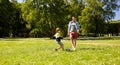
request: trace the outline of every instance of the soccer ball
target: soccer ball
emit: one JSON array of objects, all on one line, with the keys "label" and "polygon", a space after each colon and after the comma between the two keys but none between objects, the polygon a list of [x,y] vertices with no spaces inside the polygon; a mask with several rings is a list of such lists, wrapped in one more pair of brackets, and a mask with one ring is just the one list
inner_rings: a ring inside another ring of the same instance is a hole
[{"label": "soccer ball", "polygon": [[66,48],[66,51],[70,51],[70,49],[68,48]]}]

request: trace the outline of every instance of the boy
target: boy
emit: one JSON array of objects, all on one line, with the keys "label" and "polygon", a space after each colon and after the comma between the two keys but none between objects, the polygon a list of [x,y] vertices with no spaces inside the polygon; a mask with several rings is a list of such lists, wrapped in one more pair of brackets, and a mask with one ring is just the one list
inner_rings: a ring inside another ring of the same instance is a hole
[{"label": "boy", "polygon": [[56,52],[58,49],[60,49],[64,50],[64,46],[62,42],[61,41],[62,37],[61,39],[60,28],[56,28],[56,34],[54,36],[56,40],[56,41],[60,46],[60,47],[55,49]]}]

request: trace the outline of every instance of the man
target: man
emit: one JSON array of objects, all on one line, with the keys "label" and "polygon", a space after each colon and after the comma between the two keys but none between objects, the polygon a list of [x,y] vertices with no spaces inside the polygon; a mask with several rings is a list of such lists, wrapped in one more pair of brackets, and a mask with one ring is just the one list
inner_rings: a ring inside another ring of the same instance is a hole
[{"label": "man", "polygon": [[76,41],[78,36],[79,30],[79,24],[76,20],[76,17],[74,16],[72,16],[72,21],[69,22],[68,27],[68,34],[70,38],[72,45],[73,50],[76,50]]}]

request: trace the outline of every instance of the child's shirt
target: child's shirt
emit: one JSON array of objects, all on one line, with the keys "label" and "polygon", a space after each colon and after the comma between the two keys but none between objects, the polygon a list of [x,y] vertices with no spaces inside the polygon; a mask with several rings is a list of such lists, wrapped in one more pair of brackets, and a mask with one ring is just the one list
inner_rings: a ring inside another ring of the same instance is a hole
[{"label": "child's shirt", "polygon": [[60,33],[56,33],[54,36],[57,38],[60,37]]}]

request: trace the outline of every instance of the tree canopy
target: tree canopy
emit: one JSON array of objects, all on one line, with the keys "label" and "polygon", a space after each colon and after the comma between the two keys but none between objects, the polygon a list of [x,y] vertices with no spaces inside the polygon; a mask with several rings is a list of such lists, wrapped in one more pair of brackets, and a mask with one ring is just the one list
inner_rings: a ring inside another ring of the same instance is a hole
[{"label": "tree canopy", "polygon": [[71,19],[71,15],[72,17],[73,15],[77,17],[77,21],[79,22],[80,26],[80,30],[82,35],[87,35],[90,33],[94,33],[94,35],[104,33],[106,32],[106,21],[108,21],[114,18],[115,14],[114,10],[117,10],[119,7],[118,3],[117,5],[118,0],[23,0],[23,2],[21,3],[17,2],[17,0],[0,0],[0,37],[48,37],[54,34],[55,32],[55,28],[58,27],[60,28],[63,35],[64,36],[68,35],[67,34],[67,30],[68,24]]}]

